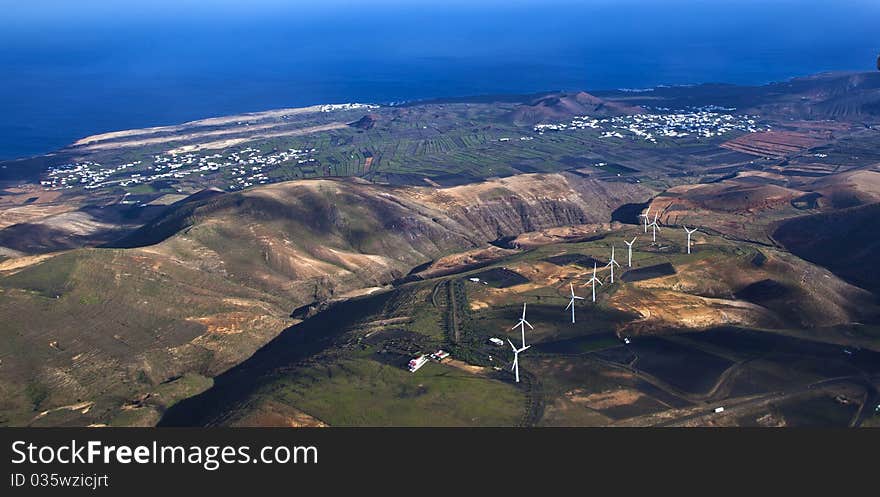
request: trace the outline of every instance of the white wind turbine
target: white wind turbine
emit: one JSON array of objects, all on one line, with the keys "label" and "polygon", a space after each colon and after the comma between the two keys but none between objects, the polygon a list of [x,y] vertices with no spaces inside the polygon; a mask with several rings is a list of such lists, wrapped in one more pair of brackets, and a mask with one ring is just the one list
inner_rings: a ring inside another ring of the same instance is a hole
[{"label": "white wind turbine", "polygon": [[688,227],[684,226],[684,229],[687,233],[687,253],[691,255],[691,235],[698,230],[697,228],[691,229],[693,230],[686,228]]},{"label": "white wind turbine", "polygon": [[628,267],[632,267],[631,261],[632,259],[632,249],[633,245],[637,238],[638,237],[634,237],[632,241],[624,241],[624,242],[628,247]]},{"label": "white wind turbine", "polygon": [[518,361],[519,352],[520,353],[524,351],[531,347],[530,345],[528,346],[523,345],[523,347],[518,350],[508,338],[508,342],[512,348],[514,353],[514,360],[512,366],[512,368],[515,372],[516,383],[520,382],[519,374]]},{"label": "white wind turbine", "polygon": [[662,231],[657,223],[658,215],[660,214],[656,213],[655,214],[654,219],[651,224],[647,225],[651,227],[652,227],[652,241],[656,243],[656,235],[657,231]]},{"label": "white wind turbine", "polygon": [[570,301],[566,309],[567,310],[571,307],[571,314],[572,324],[576,323],[575,322],[575,300],[583,300],[583,298],[575,295],[573,288],[573,284],[570,282],[571,297]]},{"label": "white wind turbine", "polygon": [[524,332],[526,324],[532,331],[534,328],[526,319],[526,303],[524,303],[523,308],[522,316],[518,322],[510,329],[516,329],[517,327],[521,327],[522,342],[524,348],[525,346],[525,337]]},{"label": "white wind turbine", "polygon": [[611,257],[606,267],[610,267],[611,271],[610,276],[610,281],[613,285],[614,281],[614,266],[620,267],[619,263],[615,260],[614,252],[615,250],[614,246],[612,246],[612,250]]},{"label": "white wind turbine", "polygon": [[644,214],[640,214],[639,216],[644,218],[644,231],[646,234],[649,226],[648,220],[648,216],[650,212],[650,205],[645,212]]},{"label": "white wind turbine", "polygon": [[592,302],[596,302],[596,284],[603,285],[600,279],[598,279],[596,275],[597,269],[597,265],[594,261],[594,268],[593,275],[591,279],[586,282],[592,285]]}]

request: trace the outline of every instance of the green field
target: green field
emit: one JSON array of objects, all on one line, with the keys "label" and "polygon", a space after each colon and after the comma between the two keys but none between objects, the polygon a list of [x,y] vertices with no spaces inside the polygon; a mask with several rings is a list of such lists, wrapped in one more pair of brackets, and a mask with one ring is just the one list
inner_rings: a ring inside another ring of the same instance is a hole
[{"label": "green field", "polygon": [[269,391],[273,400],[290,404],[332,425],[342,426],[510,426],[518,424],[522,415],[523,394],[510,383],[476,376],[441,364],[429,363],[413,374],[398,366],[387,365],[367,357],[355,357],[317,368],[298,370],[296,374],[273,383]]}]

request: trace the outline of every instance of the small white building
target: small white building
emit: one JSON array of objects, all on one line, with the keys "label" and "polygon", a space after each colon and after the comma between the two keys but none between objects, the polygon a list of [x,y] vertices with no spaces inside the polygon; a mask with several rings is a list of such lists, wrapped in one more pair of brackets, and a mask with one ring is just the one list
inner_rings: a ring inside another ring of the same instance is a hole
[{"label": "small white building", "polygon": [[408,366],[409,371],[414,373],[424,365],[424,364],[428,362],[428,356],[423,354],[409,361]]},{"label": "small white building", "polygon": [[430,358],[438,362],[442,362],[442,361],[450,356],[450,353],[441,349],[439,349],[434,353],[430,355]]}]

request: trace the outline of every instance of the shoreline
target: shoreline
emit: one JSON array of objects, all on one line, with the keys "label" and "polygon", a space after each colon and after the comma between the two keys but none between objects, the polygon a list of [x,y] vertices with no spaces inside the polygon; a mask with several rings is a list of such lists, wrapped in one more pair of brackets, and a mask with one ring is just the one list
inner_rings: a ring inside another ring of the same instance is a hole
[{"label": "shoreline", "polygon": [[720,82],[710,82],[679,84],[659,84],[652,87],[581,90],[550,90],[535,92],[513,93],[491,93],[390,101],[375,103],[352,102],[344,103],[322,103],[296,107],[285,107],[213,116],[178,123],[98,132],[76,139],[65,146],[30,155],[6,158],[0,158],[0,165],[39,158],[121,138],[141,137],[165,133],[174,133],[193,128],[230,125],[239,121],[242,124],[263,119],[280,118],[286,115],[298,115],[321,112],[323,108],[354,105],[400,108],[423,105],[465,103],[518,103],[552,93],[582,91],[602,97],[615,93],[637,95],[655,92],[659,90],[687,89],[702,86],[720,85],[744,88],[757,88],[779,84],[783,84],[798,80],[844,75],[851,75],[874,72],[855,70],[839,70],[837,71],[825,71],[757,84],[736,84]]}]

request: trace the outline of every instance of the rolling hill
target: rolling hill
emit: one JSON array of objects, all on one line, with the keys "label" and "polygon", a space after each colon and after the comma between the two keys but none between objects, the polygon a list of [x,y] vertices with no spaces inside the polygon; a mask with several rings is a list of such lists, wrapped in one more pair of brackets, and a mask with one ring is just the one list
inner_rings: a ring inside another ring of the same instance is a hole
[{"label": "rolling hill", "polygon": [[564,120],[576,116],[606,117],[619,115],[643,113],[645,109],[617,102],[605,100],[585,92],[561,93],[549,94],[520,105],[510,114],[509,119],[518,124],[531,124]]},{"label": "rolling hill", "polygon": [[383,187],[356,180],[309,180],[275,184],[234,193],[203,192],[169,207],[164,213],[111,248],[82,248],[30,258],[14,258],[0,263],[0,318],[4,323],[0,353],[0,389],[4,393],[0,416],[3,424],[152,424],[169,404],[209,386],[211,377],[242,361],[293,322],[289,316],[295,308],[330,299],[343,299],[385,287],[418,265],[452,252],[487,246],[490,240],[534,229],[610,219],[612,204],[645,200],[652,193],[645,188],[625,183],[606,183],[571,175],[528,175],[445,189]]},{"label": "rolling hill", "polygon": [[839,210],[791,219],[780,223],[773,233],[775,239],[793,253],[805,259],[828,268],[845,280],[876,293],[880,292],[880,284],[875,276],[880,268],[876,255],[880,249],[880,235],[876,230],[876,221],[880,211],[880,203],[873,203]]}]

